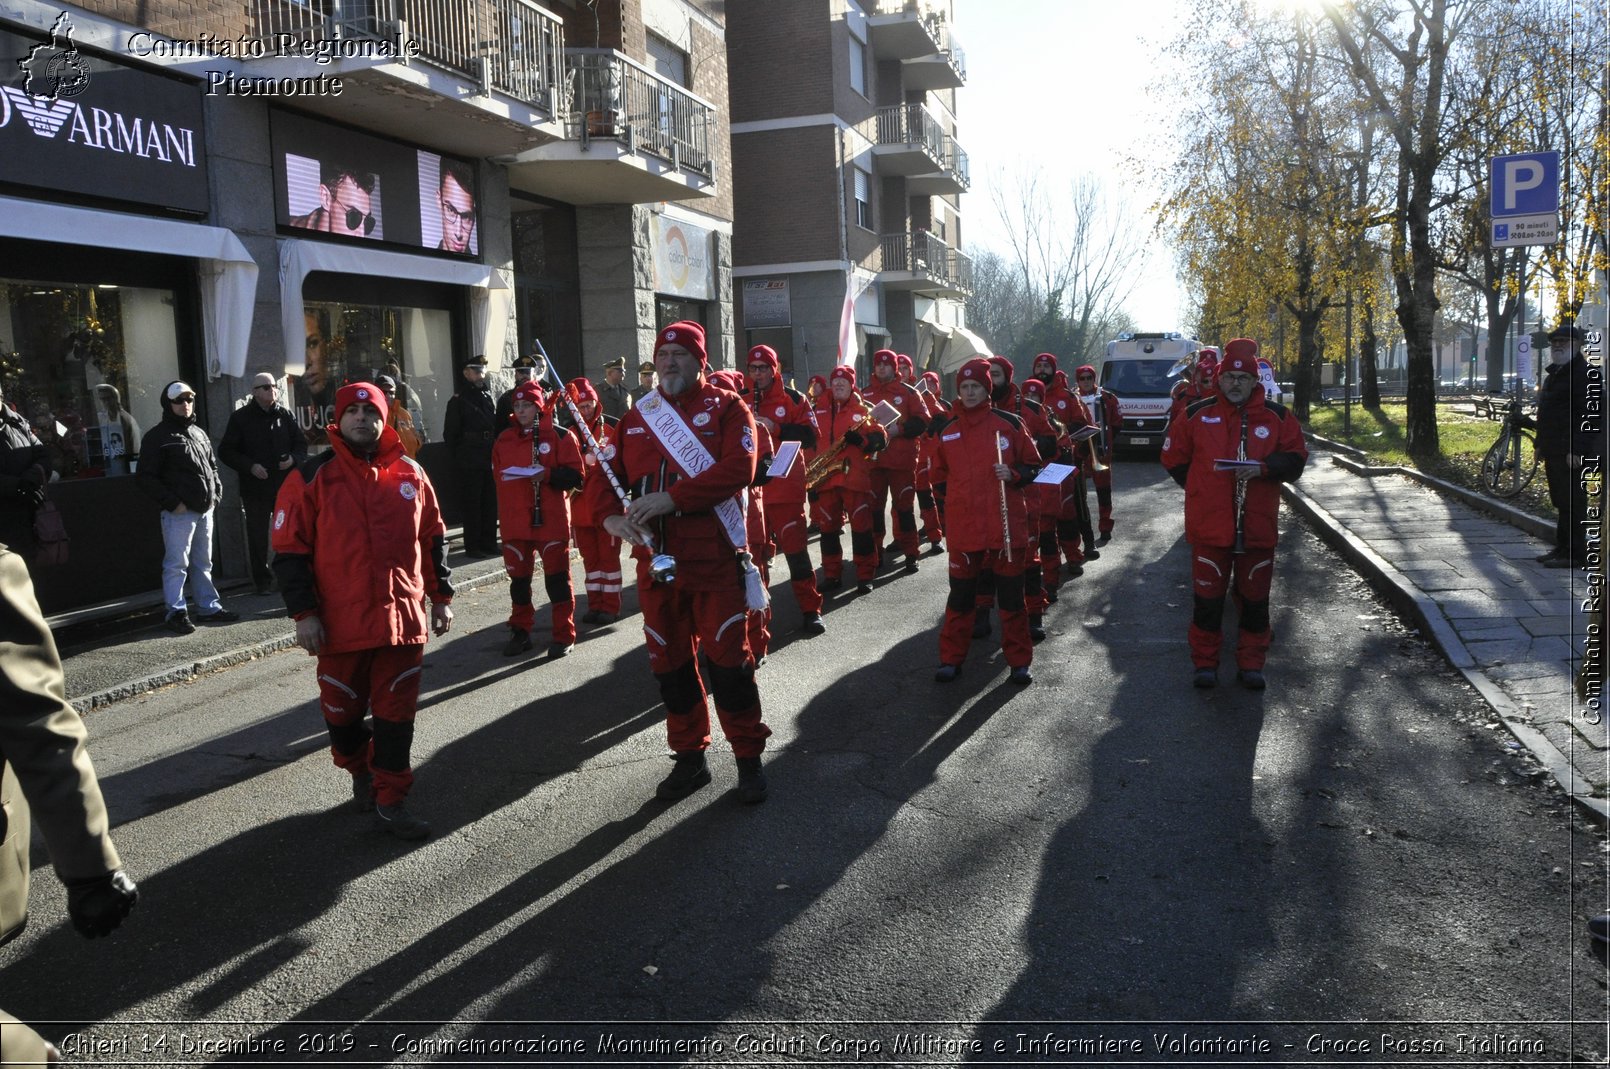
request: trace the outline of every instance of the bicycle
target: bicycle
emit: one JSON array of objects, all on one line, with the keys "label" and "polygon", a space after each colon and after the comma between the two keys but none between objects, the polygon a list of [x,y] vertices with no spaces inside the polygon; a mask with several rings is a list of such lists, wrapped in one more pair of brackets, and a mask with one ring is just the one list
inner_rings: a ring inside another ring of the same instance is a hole
[{"label": "bicycle", "polygon": [[1481,483],[1488,491],[1502,498],[1513,498],[1522,492],[1534,477],[1538,462],[1534,437],[1528,426],[1530,422],[1524,414],[1520,399],[1515,397],[1507,405],[1502,429],[1497,439],[1483,457],[1480,474]]}]

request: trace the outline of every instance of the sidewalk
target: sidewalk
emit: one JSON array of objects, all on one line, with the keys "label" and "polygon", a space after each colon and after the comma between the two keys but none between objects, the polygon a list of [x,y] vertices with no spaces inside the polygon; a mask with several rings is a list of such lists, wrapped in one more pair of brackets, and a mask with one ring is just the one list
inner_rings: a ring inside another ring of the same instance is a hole
[{"label": "sidewalk", "polygon": [[1578,802],[1610,820],[1610,730],[1602,717],[1575,699],[1573,688],[1587,621],[1579,609],[1590,588],[1587,571],[1545,568],[1534,559],[1552,547],[1551,527],[1532,517],[1499,518],[1453,495],[1421,484],[1432,480],[1368,469],[1316,444],[1300,482],[1285,488],[1285,500],[1430,639],[1477,690],[1512,733]]},{"label": "sidewalk", "polygon": [[[56,636],[66,671],[68,700],[82,712],[293,646],[294,625],[286,615],[283,599],[277,594],[232,593],[225,590],[224,606],[241,614],[241,620],[230,624],[202,625],[190,636],[177,636],[164,628],[158,605],[144,616],[63,629]],[[504,579],[501,558],[470,558],[455,553],[448,558],[457,592]]]}]

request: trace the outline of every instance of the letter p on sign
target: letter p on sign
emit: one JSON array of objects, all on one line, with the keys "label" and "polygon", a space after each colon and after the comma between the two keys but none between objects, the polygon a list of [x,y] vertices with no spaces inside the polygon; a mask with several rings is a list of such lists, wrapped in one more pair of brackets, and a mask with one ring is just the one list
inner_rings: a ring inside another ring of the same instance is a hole
[{"label": "letter p on sign", "polygon": [[1503,206],[1506,211],[1516,211],[1520,193],[1541,187],[1544,176],[1544,168],[1540,162],[1530,159],[1506,160],[1503,165],[1505,176],[1502,190]]},{"label": "letter p on sign", "polygon": [[1491,158],[1490,162],[1491,214],[1496,219],[1511,216],[1556,214],[1559,208],[1559,152],[1549,151]]}]

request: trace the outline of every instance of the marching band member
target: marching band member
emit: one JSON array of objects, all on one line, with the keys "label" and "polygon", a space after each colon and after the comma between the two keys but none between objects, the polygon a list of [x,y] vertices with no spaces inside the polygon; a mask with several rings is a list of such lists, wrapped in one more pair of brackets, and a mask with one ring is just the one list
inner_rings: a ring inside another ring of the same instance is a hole
[{"label": "marching band member", "polygon": [[[505,570],[510,579],[511,612],[508,624],[510,635],[502,654],[512,657],[532,649],[530,633],[536,616],[531,593],[536,561],[539,556],[552,612],[552,630],[548,656],[554,660],[570,654],[576,639],[570,560],[571,522],[568,491],[583,485],[583,461],[574,436],[554,426],[551,411],[544,411],[545,395],[536,381],[526,381],[513,390],[511,424],[494,442],[492,456]],[[536,475],[509,477],[509,469],[540,468]]]},{"label": "marching band member", "polygon": [[940,434],[932,473],[936,491],[945,504],[950,590],[940,634],[940,667],[934,679],[948,683],[957,677],[970,645],[980,571],[991,569],[1001,610],[1002,647],[1013,684],[1026,685],[1032,682],[1033,647],[1024,600],[1023,572],[1031,538],[1025,493],[1040,468],[1037,449],[1018,417],[990,406],[990,361],[974,357],[958,372],[958,398],[951,421]]},{"label": "marching band member", "polygon": [[858,580],[857,593],[869,593],[876,568],[876,547],[873,533],[871,456],[887,444],[886,434],[871,417],[871,409],[856,389],[855,368],[841,365],[831,371],[828,389],[817,402],[813,413],[819,436],[813,462],[840,448],[843,466],[817,485],[812,517],[820,531],[823,577],[818,589],[835,590],[842,586],[843,556],[841,533],[847,516],[851,531],[852,553]]},{"label": "marching band member", "polygon": [[874,352],[872,380],[861,396],[870,407],[886,401],[901,412],[901,418],[888,429],[889,444],[872,461],[873,524],[876,552],[882,555],[886,507],[891,503],[895,519],[895,542],[905,557],[904,571],[909,575],[917,571],[920,545],[915,512],[915,473],[917,458],[917,439],[927,427],[929,412],[921,394],[901,378],[899,368],[900,356],[887,348]]},{"label": "marching band member", "polygon": [[[621,609],[622,570],[620,553],[622,542],[602,527],[594,513],[587,488],[596,483],[601,484],[603,492],[608,493],[607,478],[600,468],[600,458],[587,447],[579,430],[572,428],[583,454],[585,484],[582,491],[574,496],[571,507],[573,536],[583,562],[586,609],[581,618],[584,623],[600,625],[612,624],[618,619]],[[617,448],[617,423],[604,414],[595,387],[586,377],[577,377],[563,387],[582,416],[605,461],[612,459]],[[569,410],[563,407],[555,416],[563,416]]]},{"label": "marching band member", "polygon": [[[1194,610],[1188,634],[1197,688],[1216,687],[1226,592],[1233,587],[1240,620],[1236,656],[1239,682],[1251,690],[1265,688],[1263,669],[1271,639],[1269,603],[1280,499],[1279,483],[1300,478],[1308,453],[1298,421],[1282,406],[1266,401],[1258,377],[1256,343],[1248,338],[1229,341],[1219,366],[1217,395],[1192,404],[1179,424],[1170,426],[1160,461],[1185,491],[1185,536],[1191,550]],[[1228,470],[1217,470],[1219,461],[1238,462]]]},{"label": "marching band member", "polygon": [[757,424],[767,430],[776,444],[792,440],[801,443],[801,456],[787,476],[767,482],[764,496],[766,528],[789,567],[790,587],[802,613],[802,629],[813,636],[826,632],[821,610],[823,601],[808,553],[805,476],[805,455],[817,445],[817,428],[810,403],[801,393],[783,385],[777,353],[769,346],[758,345],[750,349],[748,367],[753,388],[749,396]]},{"label": "marching band member", "polygon": [[[759,570],[762,583],[770,589],[770,562],[776,551],[770,540],[765,514],[766,487],[772,482],[766,472],[773,460],[775,451],[772,437],[765,424],[756,419],[756,443],[757,467],[748,495],[746,515],[746,529],[754,563]],[[771,606],[769,600],[763,610],[748,612],[747,622],[751,652],[758,666],[764,664],[770,641]],[[741,399],[751,395],[742,373],[735,370],[723,369],[708,374],[708,380],[711,384],[738,394]]]},{"label": "marching band member", "polygon": [[919,388],[922,392],[931,417],[928,429],[918,443],[918,463],[914,480],[914,486],[921,519],[920,539],[929,543],[931,551],[937,553],[942,549],[942,528],[938,509],[932,489],[931,466],[938,430],[950,419],[950,405],[941,396],[941,381],[937,372],[925,371],[919,380]]},{"label": "marching band member", "polygon": [[676,766],[656,790],[665,801],[683,798],[712,781],[704,756],[711,739],[707,698],[696,657],[703,650],[718,717],[738,763],[738,798],[750,804],[766,800],[768,789],[760,759],[770,730],[764,723],[751,652],[743,623],[760,581],[748,553],[743,497],[757,470],[755,425],[741,398],[706,382],[705,333],[699,324],[681,320],[660,330],[654,356],[660,384],[627,413],[619,425],[619,450],[608,464],[622,487],[631,487],[630,506],[596,483],[591,491],[593,508],[611,534],[633,542],[649,660],[667,710],[667,735]]},{"label": "marching band member", "polygon": [[1117,435],[1123,424],[1123,420],[1116,395],[1097,386],[1095,368],[1089,364],[1077,367],[1075,379],[1080,399],[1100,433],[1096,439],[1097,464],[1093,466],[1091,482],[1095,489],[1098,506],[1098,535],[1095,545],[1105,545],[1110,539],[1114,525],[1112,513],[1112,457]]},{"label": "marching band member", "polygon": [[1202,399],[1213,395],[1216,389],[1217,355],[1213,347],[1205,347],[1196,354],[1189,377],[1176,384],[1171,393],[1172,398],[1167,426],[1174,426],[1189,406]]}]

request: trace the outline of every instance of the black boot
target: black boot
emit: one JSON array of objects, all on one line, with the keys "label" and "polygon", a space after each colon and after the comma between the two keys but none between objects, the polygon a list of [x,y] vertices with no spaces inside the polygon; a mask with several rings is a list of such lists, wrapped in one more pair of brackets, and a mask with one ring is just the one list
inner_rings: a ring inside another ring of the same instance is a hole
[{"label": "black boot", "polygon": [[674,754],[675,765],[672,771],[659,785],[656,792],[657,797],[664,800],[675,801],[686,797],[712,781],[703,750]]},{"label": "black boot", "polygon": [[1029,633],[1032,641],[1037,643],[1042,641],[1048,636],[1043,626],[1043,614],[1035,613],[1029,615]]},{"label": "black boot", "polygon": [[530,650],[532,646],[528,630],[510,627],[510,636],[503,650],[503,656],[511,657]]},{"label": "black boot", "polygon": [[740,800],[747,804],[754,804],[765,801],[768,795],[768,785],[759,757],[736,758],[738,770],[737,792]]}]

